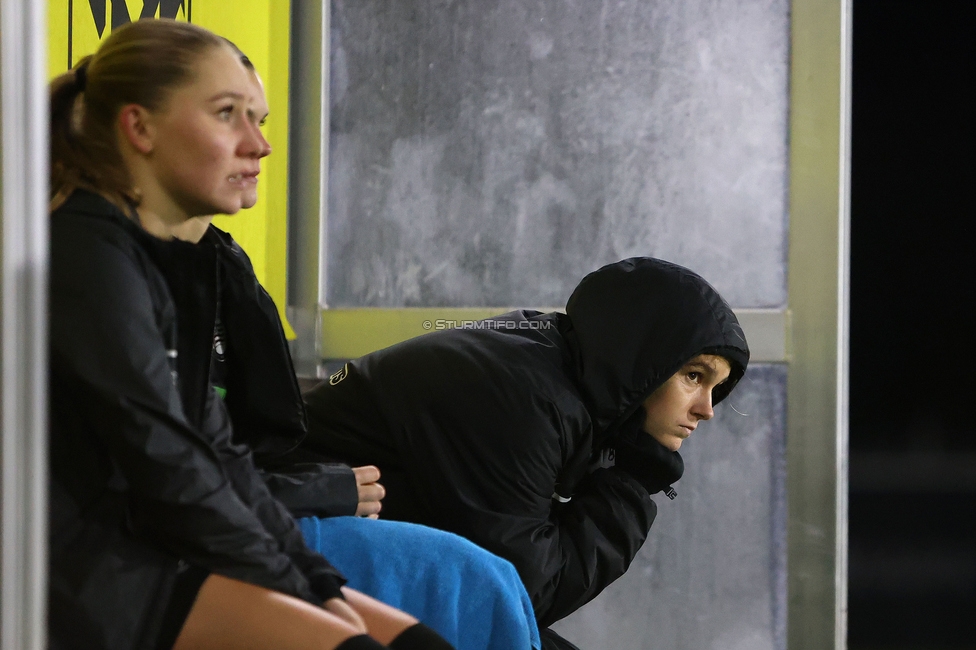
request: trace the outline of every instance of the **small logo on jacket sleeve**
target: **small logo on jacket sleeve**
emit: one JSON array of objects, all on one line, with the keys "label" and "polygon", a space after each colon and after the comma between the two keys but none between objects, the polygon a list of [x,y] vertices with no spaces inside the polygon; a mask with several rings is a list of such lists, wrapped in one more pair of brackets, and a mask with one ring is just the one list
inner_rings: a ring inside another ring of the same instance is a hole
[{"label": "small logo on jacket sleeve", "polygon": [[348,363],[345,363],[342,368],[333,374],[329,378],[329,386],[335,386],[348,376]]}]

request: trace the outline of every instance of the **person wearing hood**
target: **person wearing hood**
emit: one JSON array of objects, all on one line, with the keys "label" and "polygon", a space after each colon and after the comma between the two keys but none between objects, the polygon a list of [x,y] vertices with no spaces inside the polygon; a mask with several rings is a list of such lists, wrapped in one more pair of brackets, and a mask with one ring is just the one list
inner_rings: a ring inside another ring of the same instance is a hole
[{"label": "person wearing hood", "polygon": [[631,258],[606,266],[586,276],[570,297],[565,314],[518,310],[464,327],[421,336],[352,361],[306,395],[309,432],[303,446],[356,465],[378,465],[387,490],[382,517],[426,524],[456,533],[513,562],[530,594],[540,626],[547,626],[580,608],[625,572],[646,538],[657,511],[650,495],[663,491],[673,498],[672,486],[684,470],[678,447],[742,378],[749,360],[748,346],[732,309],[704,279],[686,268],[654,258]]}]

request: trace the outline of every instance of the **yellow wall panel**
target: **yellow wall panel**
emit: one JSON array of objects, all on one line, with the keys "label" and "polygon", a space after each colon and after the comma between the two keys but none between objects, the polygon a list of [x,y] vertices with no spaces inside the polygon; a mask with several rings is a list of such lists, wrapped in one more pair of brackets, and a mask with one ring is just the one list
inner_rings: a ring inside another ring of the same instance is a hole
[{"label": "yellow wall panel", "polygon": [[[65,71],[75,64],[80,58],[94,52],[98,45],[111,31],[114,26],[138,19],[146,12],[157,18],[161,15],[179,20],[188,20],[190,12],[194,9],[192,0],[154,2],[141,0],[48,0],[49,62],[49,72],[52,77]],[[197,6],[208,0],[196,0]]]},{"label": "yellow wall panel", "polygon": [[264,81],[271,114],[264,130],[274,154],[263,162],[258,204],[251,209],[232,216],[217,217],[215,224],[231,233],[251,258],[258,278],[275,300],[289,339],[295,336],[285,319],[287,254],[287,170],[290,0],[94,0],[48,0],[49,32],[49,70],[52,77],[65,71],[82,57],[93,52],[115,26],[150,15],[188,20],[232,40],[250,58]]}]

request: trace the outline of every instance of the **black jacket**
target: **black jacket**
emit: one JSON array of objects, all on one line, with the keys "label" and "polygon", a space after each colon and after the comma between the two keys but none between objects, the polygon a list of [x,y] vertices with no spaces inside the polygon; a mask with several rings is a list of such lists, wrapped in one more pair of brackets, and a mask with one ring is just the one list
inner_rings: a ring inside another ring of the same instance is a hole
[{"label": "black jacket", "polygon": [[[213,347],[215,306],[219,302],[225,337],[224,341],[226,405],[233,424],[235,441],[248,445],[253,451],[256,465],[273,495],[296,515],[325,517],[355,514],[358,503],[357,485],[351,468],[296,449],[306,434],[306,413],[285,336],[275,303],[258,281],[248,256],[228,233],[211,226],[196,248],[181,247],[181,263],[169,265],[189,275],[180,285],[189,288],[194,294],[191,304],[205,306],[200,312],[180,313],[180,318],[194,318],[194,331],[200,334],[198,341],[181,336],[181,359],[209,354]],[[201,396],[205,394],[210,378],[200,372],[208,367],[196,363],[193,368],[181,368],[181,377],[192,376]]]},{"label": "black jacket", "polygon": [[[255,470],[248,448],[233,442],[227,412],[212,390],[199,391],[194,381],[182,382],[177,369],[198,364],[178,357],[179,339],[201,336],[190,323],[177,322],[177,309],[190,313],[198,307],[182,305],[193,293],[177,282],[182,269],[167,268],[184,244],[154,239],[103,198],[79,190],[51,216],[50,357],[50,522],[49,627],[51,648],[145,648],[154,643],[180,562],[292,595],[316,604],[337,595],[343,577],[320,556],[307,548],[289,512],[271,497]],[[209,364],[209,349],[200,364]]]},{"label": "black jacket", "polygon": [[327,382],[306,395],[309,423],[308,445],[355,463],[373,462],[380,466],[389,492],[384,504],[384,516],[407,519],[455,532],[514,562],[532,598],[540,624],[547,625],[574,611],[625,572],[644,541],[657,511],[643,484],[618,467],[594,467],[598,457],[649,394],[700,352],[724,354],[734,365],[731,379],[714,391],[713,402],[724,398],[742,375],[748,362],[748,348],[732,310],[706,281],[684,268],[654,259],[638,258],[607,266],[585,277],[568,302],[566,314],[517,311],[475,324],[472,328],[450,330],[422,336],[351,362]]}]

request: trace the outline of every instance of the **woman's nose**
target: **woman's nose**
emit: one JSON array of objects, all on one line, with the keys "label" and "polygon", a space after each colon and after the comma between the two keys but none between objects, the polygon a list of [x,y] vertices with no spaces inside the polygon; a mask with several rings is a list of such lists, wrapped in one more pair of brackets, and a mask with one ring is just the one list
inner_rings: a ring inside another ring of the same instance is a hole
[{"label": "woman's nose", "polygon": [[268,156],[271,152],[271,147],[258,125],[252,122],[247,122],[245,128],[245,138],[244,145],[246,149],[247,155],[257,158],[262,158]]},{"label": "woman's nose", "polygon": [[712,418],[714,414],[712,403],[712,396],[711,391],[704,391],[695,405],[694,414],[702,420],[708,420]]},{"label": "woman's nose", "polygon": [[265,157],[269,155],[272,150],[270,144],[264,136],[260,128],[257,128],[257,135],[259,142],[259,152],[258,157]]}]

